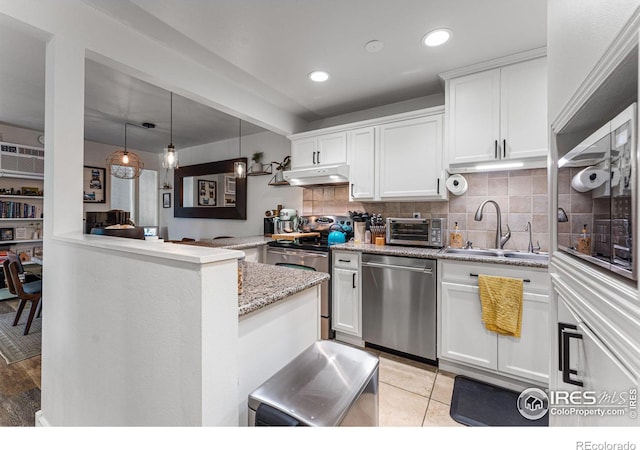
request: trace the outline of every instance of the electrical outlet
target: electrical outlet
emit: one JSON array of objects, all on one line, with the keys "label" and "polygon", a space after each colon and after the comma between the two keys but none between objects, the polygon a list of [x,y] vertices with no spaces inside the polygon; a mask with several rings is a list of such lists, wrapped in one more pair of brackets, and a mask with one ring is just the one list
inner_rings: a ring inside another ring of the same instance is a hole
[{"label": "electrical outlet", "polygon": [[419,212],[413,212],[413,218],[421,218],[421,213]]}]

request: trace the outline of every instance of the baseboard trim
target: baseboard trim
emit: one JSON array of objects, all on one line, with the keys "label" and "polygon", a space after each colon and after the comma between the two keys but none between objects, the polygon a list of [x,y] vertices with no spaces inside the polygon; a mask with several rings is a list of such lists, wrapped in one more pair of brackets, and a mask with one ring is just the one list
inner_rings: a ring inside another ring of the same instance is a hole
[{"label": "baseboard trim", "polygon": [[43,415],[42,411],[40,410],[35,413],[35,426],[38,427],[48,427],[52,426],[50,424]]},{"label": "baseboard trim", "polygon": [[519,392],[531,387],[537,387],[545,389],[548,389],[548,385],[544,385],[534,382],[521,381],[485,371],[481,369],[455,363],[455,362],[439,359],[438,370],[452,373],[456,375],[462,375],[481,381],[515,391]]},{"label": "baseboard trim", "polygon": [[338,341],[362,348],[364,348],[365,344],[363,340],[359,337],[353,336],[336,331],[335,334],[335,340]]}]

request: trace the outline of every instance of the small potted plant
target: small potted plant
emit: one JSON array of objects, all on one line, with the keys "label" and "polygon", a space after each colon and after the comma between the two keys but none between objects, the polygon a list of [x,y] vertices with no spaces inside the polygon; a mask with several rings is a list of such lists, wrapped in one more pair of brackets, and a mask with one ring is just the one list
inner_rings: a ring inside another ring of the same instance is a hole
[{"label": "small potted plant", "polygon": [[282,162],[274,162],[271,164],[275,164],[276,172],[275,176],[274,181],[278,183],[284,181],[283,172],[285,170],[289,167],[291,161],[290,156],[286,156]]},{"label": "small potted plant", "polygon": [[256,152],[252,155],[252,159],[253,163],[251,168],[251,172],[256,173],[258,173],[263,172],[263,168],[262,159],[265,153],[261,152]]}]

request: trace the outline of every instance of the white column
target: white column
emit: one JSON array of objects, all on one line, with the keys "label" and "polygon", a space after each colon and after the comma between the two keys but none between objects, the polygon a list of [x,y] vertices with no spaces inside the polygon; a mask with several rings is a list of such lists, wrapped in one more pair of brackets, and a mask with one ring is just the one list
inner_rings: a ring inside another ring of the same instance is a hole
[{"label": "white column", "polygon": [[75,344],[74,340],[83,339],[79,336],[70,336],[60,331],[67,325],[68,317],[77,315],[77,301],[86,301],[86,297],[70,295],[69,287],[77,276],[69,262],[74,256],[61,250],[62,244],[54,240],[54,236],[69,232],[81,232],[83,215],[82,187],[84,151],[83,147],[84,133],[84,48],[71,40],[62,36],[55,36],[48,42],[46,50],[45,117],[45,153],[43,257],[45,261],[43,268],[43,312],[42,365],[42,410],[49,417],[57,417],[52,412],[55,407],[63,409],[65,405],[57,401],[56,393],[60,388],[60,375],[69,361],[65,360],[64,349]]},{"label": "white column", "polygon": [[47,237],[68,232],[81,231],[83,215],[82,188],[84,152],[84,71],[85,55],[83,47],[62,36],[56,36],[47,44],[46,55],[45,160],[44,204],[45,224],[45,254],[47,250]]}]

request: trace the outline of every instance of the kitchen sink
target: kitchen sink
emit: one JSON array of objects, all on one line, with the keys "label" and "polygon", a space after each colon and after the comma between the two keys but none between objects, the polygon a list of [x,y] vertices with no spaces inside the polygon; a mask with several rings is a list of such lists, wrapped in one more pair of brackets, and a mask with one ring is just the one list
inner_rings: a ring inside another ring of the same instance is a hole
[{"label": "kitchen sink", "polygon": [[503,256],[506,258],[513,258],[530,260],[541,261],[548,261],[548,254],[531,253],[523,252],[505,252]]},{"label": "kitchen sink", "polygon": [[503,256],[504,252],[500,250],[486,249],[477,249],[469,248],[471,249],[457,248],[446,248],[442,253],[449,254],[456,254],[473,256],[477,256],[498,257]]},{"label": "kitchen sink", "polygon": [[447,254],[454,254],[474,256],[495,257],[501,257],[515,259],[520,259],[538,261],[548,261],[548,254],[533,253],[514,251],[508,251],[497,249],[451,248],[445,248],[442,253]]}]

